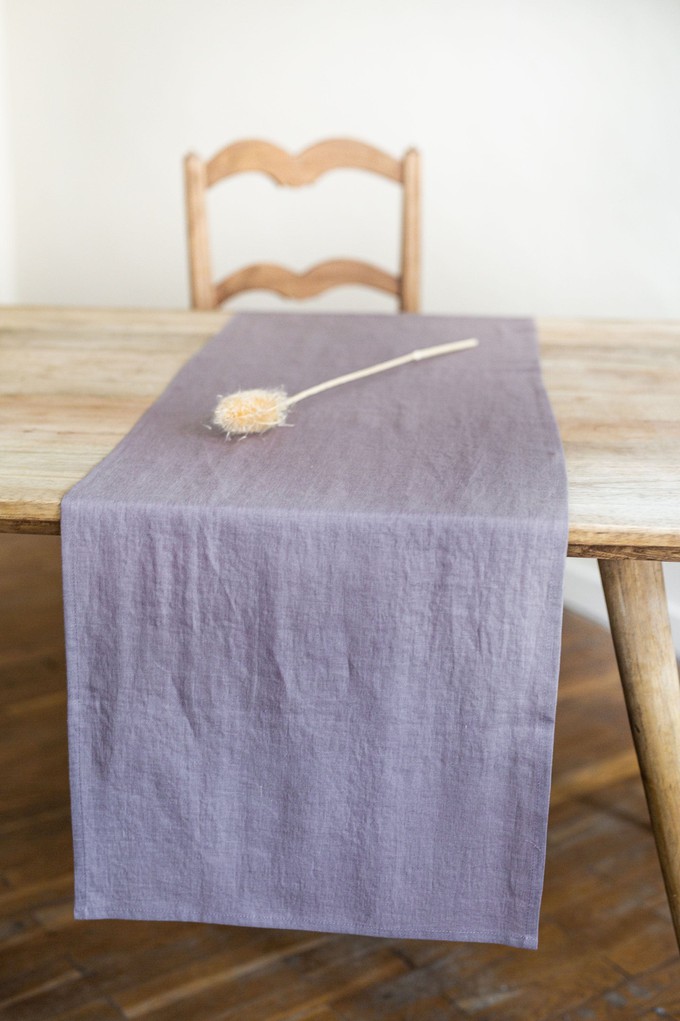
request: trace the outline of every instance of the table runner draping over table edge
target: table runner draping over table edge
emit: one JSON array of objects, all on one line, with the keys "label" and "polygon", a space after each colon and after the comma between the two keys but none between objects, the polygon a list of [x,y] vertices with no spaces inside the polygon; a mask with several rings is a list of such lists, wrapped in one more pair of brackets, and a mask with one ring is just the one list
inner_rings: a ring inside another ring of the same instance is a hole
[{"label": "table runner draping over table edge", "polygon": [[[167,919],[536,946],[543,875],[567,533],[566,480],[560,438],[541,379],[534,325],[530,320],[422,316],[251,314],[237,316],[187,364],[121,444],[62,500],[62,536],[68,676],[69,744],[77,918]],[[294,409],[287,426],[260,437],[228,441],[206,426],[218,392],[284,384],[289,392],[411,350],[469,336],[480,338],[478,349],[412,365],[311,398]]]}]

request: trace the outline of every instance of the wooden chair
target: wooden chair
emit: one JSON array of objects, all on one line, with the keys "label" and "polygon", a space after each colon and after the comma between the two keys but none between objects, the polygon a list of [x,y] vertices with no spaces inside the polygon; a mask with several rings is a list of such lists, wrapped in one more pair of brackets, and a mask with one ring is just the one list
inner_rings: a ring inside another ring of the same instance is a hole
[{"label": "wooden chair", "polygon": [[[402,160],[398,160],[365,143],[346,138],[319,142],[295,156],[265,141],[246,140],[229,145],[206,162],[193,153],[185,157],[185,176],[192,303],[193,308],[214,309],[240,292],[257,289],[275,291],[288,298],[307,298],[337,286],[355,284],[372,287],[397,296],[401,312],[417,312],[420,305],[420,218],[419,153],[414,148],[407,151]],[[207,189],[228,176],[247,171],[267,173],[277,184],[295,187],[311,183],[328,171],[336,168],[356,168],[369,171],[395,181],[403,187],[403,205],[400,273],[396,276],[363,261],[340,259],[323,262],[300,274],[277,265],[262,263],[248,266],[215,283],[212,278],[205,197]]]}]

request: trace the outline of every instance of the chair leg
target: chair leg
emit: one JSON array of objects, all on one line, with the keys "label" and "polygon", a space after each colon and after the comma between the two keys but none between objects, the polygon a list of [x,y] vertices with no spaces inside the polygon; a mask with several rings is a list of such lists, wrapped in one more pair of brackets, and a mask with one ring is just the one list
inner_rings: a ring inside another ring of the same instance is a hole
[{"label": "chair leg", "polygon": [[653,561],[613,559],[599,561],[600,570],[618,665],[676,936],[680,947],[680,685],[671,632],[661,563]]}]

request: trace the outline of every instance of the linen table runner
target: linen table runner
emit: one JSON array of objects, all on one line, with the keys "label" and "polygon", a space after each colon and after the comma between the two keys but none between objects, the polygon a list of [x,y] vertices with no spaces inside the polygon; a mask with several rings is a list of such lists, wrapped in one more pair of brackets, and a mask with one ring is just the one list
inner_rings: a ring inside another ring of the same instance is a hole
[{"label": "linen table runner", "polygon": [[[566,480],[560,440],[540,375],[534,326],[530,320],[373,315],[247,314],[235,318],[192,359],[118,447],[66,496],[61,507],[68,673],[69,747],[78,918],[165,919],[536,946],[543,873],[567,535]],[[424,347],[474,336],[479,348],[413,364],[332,390],[297,405],[284,426],[260,436],[229,440],[207,425],[219,393],[281,385],[291,394],[325,379]]]}]

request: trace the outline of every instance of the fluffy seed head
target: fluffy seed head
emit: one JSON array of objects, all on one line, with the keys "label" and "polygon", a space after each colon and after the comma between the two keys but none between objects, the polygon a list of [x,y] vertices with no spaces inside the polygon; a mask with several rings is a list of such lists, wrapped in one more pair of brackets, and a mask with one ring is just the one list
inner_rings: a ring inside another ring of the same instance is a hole
[{"label": "fluffy seed head", "polygon": [[288,408],[287,395],[283,389],[268,390],[256,389],[237,392],[220,398],[213,412],[213,423],[225,432],[228,436],[261,433],[284,423]]}]

